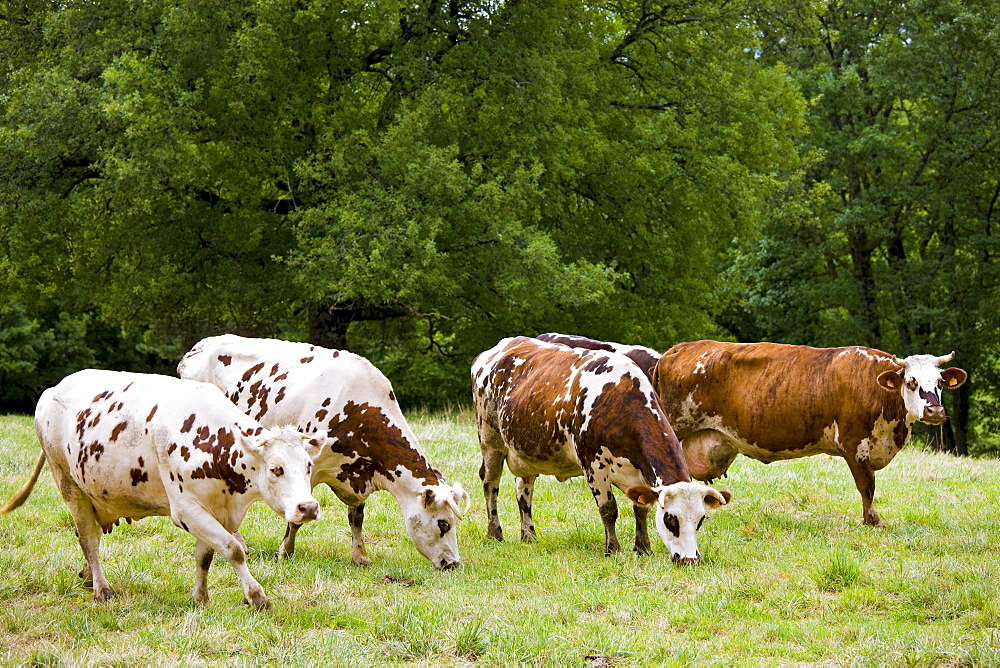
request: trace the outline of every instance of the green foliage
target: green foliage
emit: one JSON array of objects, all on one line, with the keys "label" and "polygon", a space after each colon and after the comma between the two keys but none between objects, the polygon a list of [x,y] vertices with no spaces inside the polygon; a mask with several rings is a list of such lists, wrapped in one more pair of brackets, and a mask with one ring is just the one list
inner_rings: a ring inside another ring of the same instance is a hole
[{"label": "green foliage", "polygon": [[[734,237],[754,233],[783,173],[797,164],[794,138],[802,132],[803,103],[784,67],[761,64],[746,48],[757,39],[741,8],[700,1],[682,4],[624,2],[598,7],[568,0],[550,3],[248,2],[102,2],[27,3],[0,16],[0,49],[11,54],[0,73],[0,232],[3,277],[23,302],[71,293],[83,296],[78,308],[126,326],[152,350],[174,358],[204,334],[222,331],[312,338],[317,343],[365,348],[363,320],[401,320],[386,327],[409,335],[393,344],[407,350],[427,346],[465,361],[504,335],[558,328],[660,346],[713,329],[719,279],[713,263]],[[465,373],[454,373],[447,382],[462,387]]]},{"label": "green foliage", "polygon": [[759,242],[740,249],[731,274],[738,303],[725,314],[737,337],[826,345],[862,343],[903,355],[957,351],[956,362],[970,372],[972,381],[955,394],[947,431],[957,451],[963,452],[969,422],[985,420],[988,412],[973,402],[999,393],[1000,383],[992,362],[1000,345],[997,293],[1000,276],[993,219],[1000,183],[1000,92],[995,76],[1000,48],[996,6],[945,0],[898,3],[848,1],[808,4],[807,15],[786,24],[767,23],[762,58],[787,65],[808,101],[808,131],[802,149],[815,157],[778,202]]},{"label": "green foliage", "polygon": [[93,364],[94,356],[86,341],[87,316],[70,316],[66,313],[52,314],[43,319],[31,316],[23,306],[15,302],[0,305],[0,407],[7,410],[31,410],[38,395],[46,388],[57,383],[64,375]]}]

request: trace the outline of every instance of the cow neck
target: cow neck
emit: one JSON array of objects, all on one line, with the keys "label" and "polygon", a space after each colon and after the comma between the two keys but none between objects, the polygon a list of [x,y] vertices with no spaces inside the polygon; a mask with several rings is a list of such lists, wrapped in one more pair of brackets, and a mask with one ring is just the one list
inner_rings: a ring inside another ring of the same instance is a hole
[{"label": "cow neck", "polygon": [[383,488],[395,495],[397,490],[421,488],[440,483],[441,475],[429,465],[414,436],[397,410],[388,415],[383,407],[349,401],[341,411],[330,418],[327,427],[327,433],[331,443],[328,447],[334,454],[347,460],[337,477],[349,483],[360,496]]},{"label": "cow neck", "polygon": [[581,444],[587,452],[580,453],[587,458],[598,457],[602,447],[607,447],[614,455],[628,460],[645,476],[650,484],[670,484],[681,481],[691,481],[681,446],[659,403],[645,379],[625,374],[613,388],[605,388],[595,400],[591,409],[589,425],[582,436]]}]

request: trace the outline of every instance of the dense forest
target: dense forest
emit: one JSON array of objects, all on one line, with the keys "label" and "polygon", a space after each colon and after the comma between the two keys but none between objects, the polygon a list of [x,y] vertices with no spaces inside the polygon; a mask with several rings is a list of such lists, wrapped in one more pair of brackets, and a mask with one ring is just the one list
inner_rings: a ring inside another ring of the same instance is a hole
[{"label": "dense forest", "polygon": [[701,338],[875,347],[900,355],[955,352],[971,380],[947,398],[951,418],[936,445],[961,454],[997,450],[1000,386],[1000,230],[992,228],[1000,192],[1000,6],[992,0],[708,0],[509,1],[218,0],[0,0],[0,409],[30,411],[39,392],[73,370],[90,366],[171,373],[182,352],[203,336],[223,332],[304,340],[365,354],[389,376],[406,406],[467,402],[470,359],[505,335],[560,331],[664,349],[679,341]]}]

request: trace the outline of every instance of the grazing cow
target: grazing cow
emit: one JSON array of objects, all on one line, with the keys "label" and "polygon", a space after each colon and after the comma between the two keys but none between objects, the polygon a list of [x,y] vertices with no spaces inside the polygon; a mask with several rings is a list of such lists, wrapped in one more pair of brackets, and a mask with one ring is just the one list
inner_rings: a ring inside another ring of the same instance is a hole
[{"label": "grazing cow", "polygon": [[483,462],[480,471],[488,514],[488,535],[502,541],[502,531],[497,513],[497,498],[504,462],[518,479],[518,502],[521,520],[521,539],[527,543],[536,540],[530,508],[536,476],[552,475],[561,481],[585,474],[605,526],[606,555],[620,550],[615,528],[618,512],[612,486],[620,488],[633,503],[636,522],[635,551],[650,553],[647,520],[648,509],[655,504],[655,527],[675,560],[690,564],[699,558],[695,534],[708,510],[727,504],[731,495],[691,481],[681,447],[658,403],[649,380],[630,359],[615,353],[570,348],[525,337],[505,339],[476,358],[472,368],[473,393]]},{"label": "grazing cow", "polygon": [[86,369],[71,375],[43,393],[36,407],[35,424],[42,451],[31,479],[0,512],[5,515],[27,500],[46,460],[73,518],[85,560],[80,576],[93,585],[95,601],[114,596],[98,562],[101,533],[109,533],[122,517],[131,520],[163,514],[197,539],[195,550],[196,573],[192,599],[201,606],[208,603],[207,576],[215,551],[231,564],[242,582],[246,602],[258,609],[269,605],[263,590],[246,566],[247,549],[237,531],[252,502],[262,500],[288,522],[305,522],[319,517],[319,503],[312,497],[309,479],[312,460],[326,440],[307,437],[289,428],[268,430],[236,409],[217,388],[207,384],[163,376]]},{"label": "grazing cow", "polygon": [[635,345],[629,345],[612,342],[605,342],[576,335],[569,335],[554,333],[545,333],[537,336],[537,340],[578,348],[615,352],[624,355],[636,363],[643,372],[650,378],[653,370],[658,362],[661,354],[651,348]]},{"label": "grazing cow", "polygon": [[655,383],[662,405],[682,442],[691,475],[707,482],[724,475],[738,452],[764,463],[825,453],[845,458],[862,498],[864,524],[878,526],[882,523],[872,506],[875,486],[874,472],[886,466],[907,442],[915,420],[937,425],[947,420],[940,398],[941,389],[956,389],[966,380],[967,373],[957,368],[939,369],[937,365],[951,360],[953,356],[916,355],[901,359],[875,349],[857,346],[825,349],[770,343],[735,344],[710,341],[677,344],[665,353],[656,367]]},{"label": "grazing cow", "polygon": [[[331,350],[303,343],[225,335],[203,339],[190,350],[177,366],[180,376],[213,383],[222,389],[239,408],[265,425],[294,424],[307,433],[324,432],[329,444],[315,461],[312,485],[326,483],[347,507],[352,536],[352,561],[358,565],[370,564],[362,536],[365,499],[376,490],[389,490],[401,508],[407,531],[417,550],[439,570],[458,567],[457,524],[470,498],[460,485],[448,485],[440,472],[431,467],[403,415],[387,378],[366,359],[345,351]],[[292,556],[298,525],[290,522],[278,556]]]}]

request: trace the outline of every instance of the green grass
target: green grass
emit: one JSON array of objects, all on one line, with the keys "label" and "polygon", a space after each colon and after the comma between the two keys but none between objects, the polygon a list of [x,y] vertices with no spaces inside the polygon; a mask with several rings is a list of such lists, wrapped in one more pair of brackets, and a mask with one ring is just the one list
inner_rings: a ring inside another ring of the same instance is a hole
[{"label": "green grass", "polygon": [[[486,538],[475,429],[470,412],[413,414],[410,421],[433,462],[450,480],[464,483],[475,501],[459,531],[463,568],[436,572],[408,542],[395,502],[386,492],[374,495],[367,505],[365,530],[372,567],[352,566],[345,509],[328,490],[316,489],[326,516],[300,532],[293,560],[274,561],[284,524],[260,503],[254,506],[242,530],[251,548],[250,567],[273,602],[272,609],[257,614],[240,603],[243,594],[229,565],[217,559],[210,580],[211,604],[203,609],[190,606],[193,539],[160,517],[118,527],[102,543],[102,562],[118,598],[97,604],[75,574],[83,562],[68,513],[46,471],[27,504],[0,522],[0,665],[256,665],[482,664],[585,665],[1000,665],[1000,528],[998,520],[1000,461],[957,459],[910,448],[877,476],[876,506],[887,527],[875,530],[861,525],[860,499],[843,460],[818,457],[766,466],[740,457],[718,487],[734,492],[733,503],[710,516],[699,535],[702,563],[694,567],[675,567],[658,541],[652,557],[603,556],[603,533],[594,503],[580,478],[566,484],[540,478],[534,499],[538,544],[496,543]],[[0,503],[25,482],[38,452],[29,417],[0,417]],[[507,536],[519,535],[512,477],[505,473],[500,509]],[[631,545],[633,522],[623,498],[619,532],[623,545]]]}]

